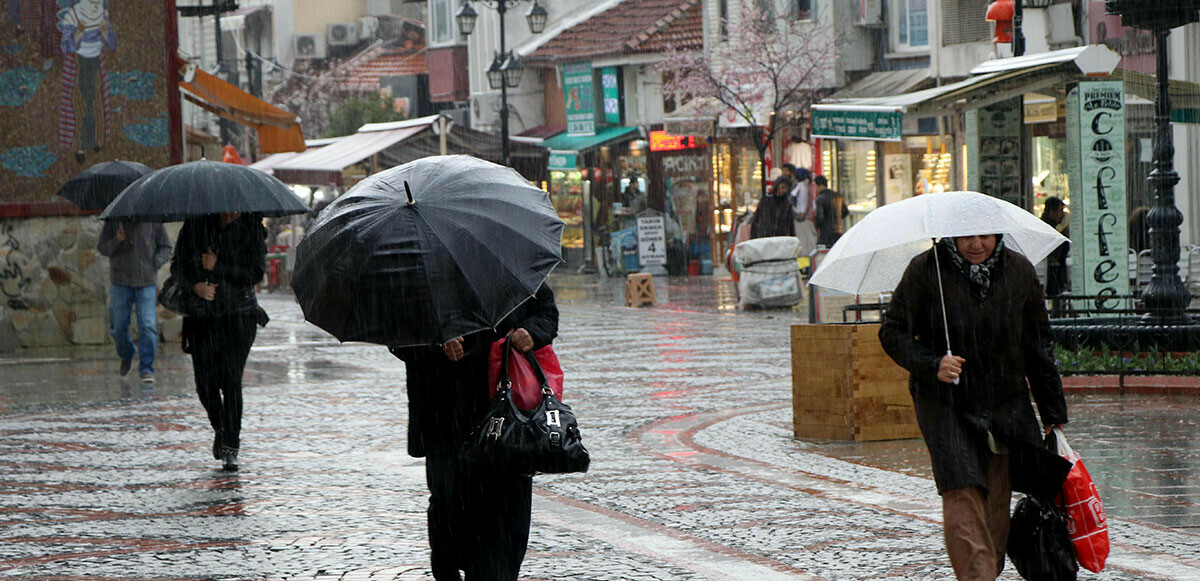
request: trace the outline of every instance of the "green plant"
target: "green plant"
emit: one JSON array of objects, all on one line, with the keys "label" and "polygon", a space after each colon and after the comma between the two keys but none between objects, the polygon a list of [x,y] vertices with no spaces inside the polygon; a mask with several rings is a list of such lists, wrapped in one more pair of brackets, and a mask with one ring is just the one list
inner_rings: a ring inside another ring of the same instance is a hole
[{"label": "green plant", "polygon": [[408,116],[403,112],[395,111],[390,100],[379,94],[373,94],[365,96],[353,98],[333,107],[329,117],[329,124],[323,134],[324,137],[336,137],[353,134],[363,125],[369,123],[377,123],[406,120]]},{"label": "green plant", "polygon": [[1145,351],[1122,352],[1113,350],[1102,344],[1098,350],[1083,349],[1075,351],[1056,346],[1054,350],[1054,357],[1061,372],[1065,374],[1108,374],[1141,375],[1168,374],[1175,375],[1200,375],[1200,353],[1196,352],[1176,353],[1162,352],[1155,348]]}]

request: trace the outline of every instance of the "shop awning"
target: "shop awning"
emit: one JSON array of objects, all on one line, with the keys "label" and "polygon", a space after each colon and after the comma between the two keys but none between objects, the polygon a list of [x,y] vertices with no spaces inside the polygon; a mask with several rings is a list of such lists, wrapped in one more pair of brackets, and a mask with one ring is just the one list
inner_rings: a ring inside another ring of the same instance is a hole
[{"label": "shop awning", "polygon": [[274,175],[283,182],[294,184],[343,186],[343,171],[404,140],[431,127],[438,117],[434,115],[400,122],[368,124],[361,127],[357,133],[338,139],[335,143],[284,161],[274,167]]},{"label": "shop awning", "polygon": [[638,127],[612,126],[599,128],[593,136],[574,136],[564,133],[544,140],[541,145],[553,151],[560,151],[578,153],[595,148],[630,135],[639,131]]},{"label": "shop awning", "polygon": [[[280,164],[302,154],[298,152],[284,152],[270,155],[265,157],[254,163],[249,165],[249,167],[270,174],[274,173],[274,168]],[[340,137],[334,138],[313,139],[305,140],[306,149],[306,153],[333,143],[341,139]]]},{"label": "shop awning", "polygon": [[299,117],[265,102],[229,83],[201,70],[192,63],[177,58],[177,64],[180,77],[179,86],[185,99],[218,116],[255,129],[258,133],[260,149],[265,153],[300,152],[306,150]]},{"label": "shop awning", "polygon": [[943,115],[986,106],[993,103],[1040,91],[1086,77],[1103,77],[1112,74],[1121,56],[1103,45],[1090,45],[1027,56],[992,60],[971,70],[973,76],[958,82],[904,94],[872,98],[828,99],[813,107],[813,136],[817,137],[898,141],[901,115],[931,116]]},{"label": "shop awning", "polygon": [[[1177,80],[1169,80],[1168,89],[1172,107],[1172,121],[1179,123],[1200,123],[1200,84]],[[1126,86],[1126,92],[1148,100],[1152,102],[1156,99],[1158,90],[1156,76],[1122,69],[1118,69],[1113,72],[1113,77],[1124,81]]]},{"label": "shop awning", "polygon": [[834,93],[831,97],[835,99],[881,97],[905,93],[913,90],[930,80],[930,69],[926,68],[871,73]]}]

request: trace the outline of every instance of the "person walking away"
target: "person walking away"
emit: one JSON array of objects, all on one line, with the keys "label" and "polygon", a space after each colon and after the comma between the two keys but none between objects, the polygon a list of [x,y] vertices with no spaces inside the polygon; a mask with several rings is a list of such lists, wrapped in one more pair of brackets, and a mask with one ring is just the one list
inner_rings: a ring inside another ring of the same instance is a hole
[{"label": "person walking away", "polygon": [[795,236],[794,218],[789,196],[794,183],[793,176],[794,167],[790,164],[783,164],[781,173],[775,180],[769,191],[764,194],[760,201],[752,219],[750,236],[752,239],[776,236]]},{"label": "person walking away", "polygon": [[[134,356],[138,355],[138,368],[141,381],[146,384],[154,384],[154,366],[158,336],[156,323],[157,283],[158,269],[170,259],[172,244],[162,223],[126,223],[107,221],[102,228],[97,244],[98,252],[110,259],[109,333],[113,337],[120,360],[119,374],[124,377],[131,370]],[[138,342],[136,348],[130,336],[131,311],[136,309],[138,326]]]},{"label": "person walking away", "polygon": [[807,257],[815,250],[817,242],[817,234],[814,225],[813,217],[815,206],[815,191],[812,185],[812,178],[808,168],[797,168],[796,173],[795,184],[791,192],[791,201],[793,209],[795,226],[795,235],[800,241],[800,255]]},{"label": "person walking away", "polygon": [[841,194],[828,188],[828,182],[825,176],[817,176],[814,180],[818,193],[815,199],[814,218],[814,224],[817,234],[817,244],[826,248],[831,248],[841,236],[844,231],[844,221],[848,213],[848,208]]},{"label": "person walking away", "polygon": [[[1067,260],[1070,246],[1070,242],[1065,242],[1053,250],[1047,258],[1047,265],[1045,291],[1047,296],[1053,300],[1055,312],[1059,310],[1062,301],[1054,298],[1067,291],[1069,283]],[[1061,199],[1052,196],[1046,199],[1041,217],[1042,221],[1058,230],[1065,219],[1065,205]],[[1070,236],[1066,227],[1059,231],[1065,236]]]},{"label": "person walking away", "polygon": [[516,351],[523,353],[551,344],[558,331],[558,312],[551,288],[544,282],[533,298],[525,302],[493,329],[456,338],[439,346],[389,347],[392,354],[405,362],[409,412],[408,453],[415,457],[426,457],[427,484],[430,492],[428,524],[432,574],[437,581],[461,580],[460,570],[468,580],[516,581],[526,550],[531,520],[532,476],[515,473],[503,464],[479,460],[463,451],[471,430],[485,415],[489,406],[488,371],[491,343],[507,336]]},{"label": "person walking away", "polygon": [[[1024,256],[1004,248],[1000,234],[943,239],[910,262],[884,314],[879,337],[886,354],[910,373],[909,387],[921,432],[928,448],[937,490],[942,499],[945,546],[958,580],[994,580],[1004,567],[1012,490],[1045,495],[1045,487],[1059,486],[1049,475],[1057,456],[1042,446],[1042,435],[1068,421],[1061,380],[1053,359],[1049,320],[1035,269]],[[939,261],[946,311],[950,316],[945,321],[939,302]],[[1041,416],[1041,431],[1030,400],[1031,392]]]},{"label": "person walking away", "polygon": [[266,315],[258,305],[253,289],[264,277],[267,233],[259,215],[233,212],[188,219],[181,228],[170,272],[207,303],[205,316],[185,316],[183,320],[183,352],[191,354],[197,393],[214,431],[212,451],[214,459],[222,460],[225,471],[237,471],[243,409],[242,376],[246,361],[257,332],[256,325],[266,325]]}]

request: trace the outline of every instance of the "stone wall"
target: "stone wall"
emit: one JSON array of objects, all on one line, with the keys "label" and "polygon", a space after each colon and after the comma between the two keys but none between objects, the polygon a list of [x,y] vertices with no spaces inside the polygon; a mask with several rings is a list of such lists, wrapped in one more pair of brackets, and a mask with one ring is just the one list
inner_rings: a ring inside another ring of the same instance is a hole
[{"label": "stone wall", "polygon": [[[109,262],[95,249],[102,223],[93,216],[14,219],[0,219],[0,352],[22,348],[112,343],[108,330]],[[179,341],[181,318],[160,307],[158,311],[160,341]],[[174,240],[179,224],[168,224],[168,231]],[[168,267],[164,266],[159,275],[160,283],[168,275]]]}]

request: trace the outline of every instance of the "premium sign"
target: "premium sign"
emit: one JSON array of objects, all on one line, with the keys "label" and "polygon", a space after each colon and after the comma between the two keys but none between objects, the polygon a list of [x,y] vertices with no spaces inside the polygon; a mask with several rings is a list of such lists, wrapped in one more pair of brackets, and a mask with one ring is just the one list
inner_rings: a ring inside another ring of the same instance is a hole
[{"label": "premium sign", "polygon": [[1129,295],[1127,204],[1125,186],[1125,142],[1123,81],[1081,81],[1067,95],[1067,114],[1068,161],[1072,196],[1071,218],[1072,294],[1097,296],[1089,307],[1102,311],[1122,308],[1118,295]]},{"label": "premium sign", "polygon": [[591,63],[587,61],[562,64],[562,77],[567,123],[567,135],[590,136],[595,134],[595,122],[594,101]]},{"label": "premium sign", "polygon": [[842,138],[884,141],[901,141],[902,127],[902,113],[898,111],[879,111],[821,108],[814,106],[811,111],[812,121],[812,136],[826,138]]}]

